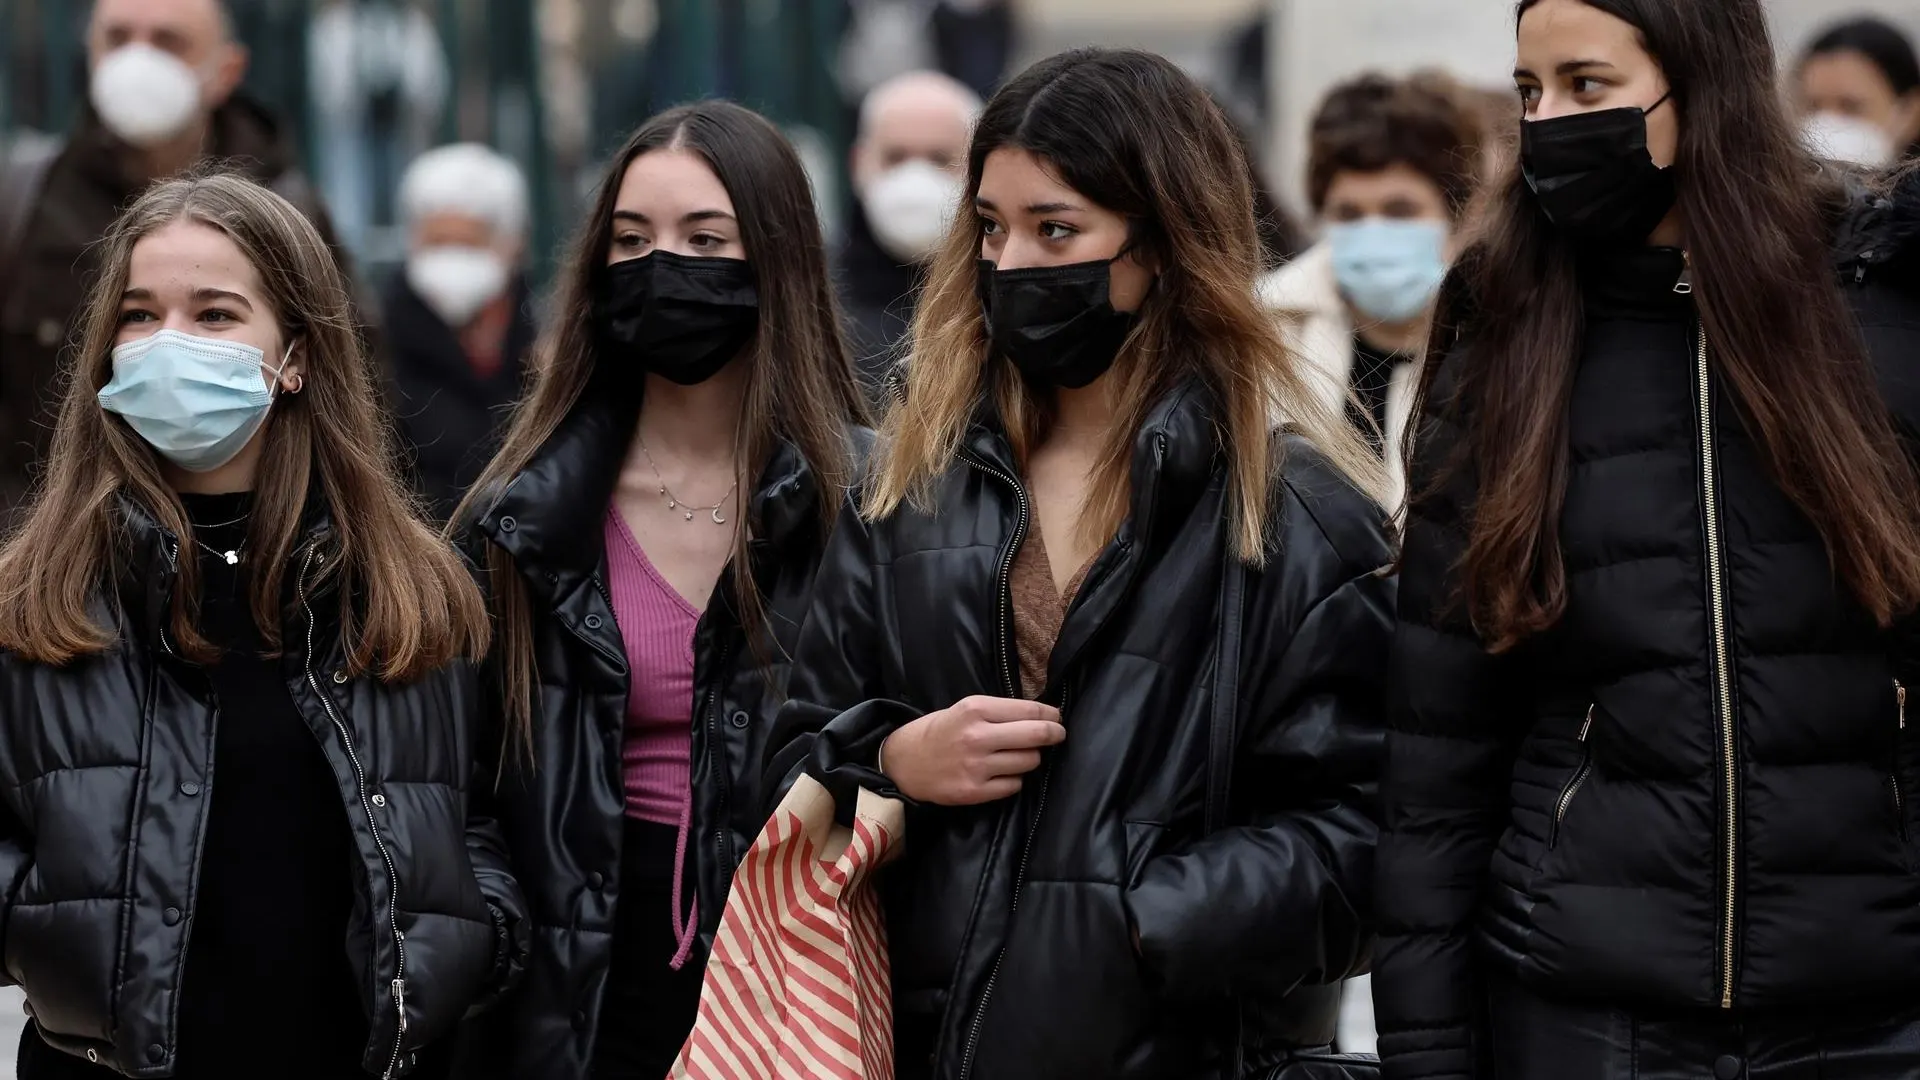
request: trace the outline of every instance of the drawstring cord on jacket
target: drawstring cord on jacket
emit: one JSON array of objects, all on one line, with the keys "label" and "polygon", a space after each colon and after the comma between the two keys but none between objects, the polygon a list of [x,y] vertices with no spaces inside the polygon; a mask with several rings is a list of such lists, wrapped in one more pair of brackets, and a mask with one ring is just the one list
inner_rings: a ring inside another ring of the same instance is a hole
[{"label": "drawstring cord on jacket", "polygon": [[692,790],[689,782],[680,822],[673,873],[672,900],[672,929],[679,947],[670,963],[670,969],[677,972],[683,969],[690,955],[698,928],[698,895],[687,906],[688,911],[683,921],[682,906],[685,866],[692,812]]}]

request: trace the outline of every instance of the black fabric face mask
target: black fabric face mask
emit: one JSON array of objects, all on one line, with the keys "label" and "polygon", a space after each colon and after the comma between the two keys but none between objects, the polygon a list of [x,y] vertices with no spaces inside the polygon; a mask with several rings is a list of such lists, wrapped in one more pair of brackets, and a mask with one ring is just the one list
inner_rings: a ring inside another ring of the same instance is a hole
[{"label": "black fabric face mask", "polygon": [[1583,243],[1641,244],[1671,210],[1678,196],[1673,169],[1656,167],[1647,148],[1646,116],[1670,99],[1670,92],[1649,108],[1625,107],[1522,123],[1521,154],[1523,173],[1543,213],[1568,237]]},{"label": "black fabric face mask", "polygon": [[1124,251],[1112,260],[998,271],[992,261],[978,260],[976,287],[993,347],[1012,361],[1028,380],[1043,386],[1077,389],[1094,382],[1111,367],[1135,321],[1135,314],[1117,311],[1110,305],[1111,263],[1128,253]]},{"label": "black fabric face mask", "polygon": [[603,374],[623,384],[632,371],[656,374],[680,385],[694,385],[710,379],[736,357],[758,326],[758,294],[750,264],[736,259],[691,257],[663,251],[608,266],[601,280],[595,315],[602,348],[599,364],[610,369]]}]

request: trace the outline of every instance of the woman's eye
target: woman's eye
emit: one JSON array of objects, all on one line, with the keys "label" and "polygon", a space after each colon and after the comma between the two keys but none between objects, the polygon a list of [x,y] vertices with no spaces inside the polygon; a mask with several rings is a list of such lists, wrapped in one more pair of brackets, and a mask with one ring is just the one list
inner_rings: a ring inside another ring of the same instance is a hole
[{"label": "woman's eye", "polygon": [[1604,88],[1605,84],[1594,78],[1583,76],[1576,76],[1571,83],[1575,94],[1582,95],[1594,93]]},{"label": "woman's eye", "polygon": [[153,317],[151,312],[136,309],[123,312],[120,316],[119,321],[121,325],[125,325],[148,321]]},{"label": "woman's eye", "polygon": [[986,218],[980,219],[980,230],[983,235],[988,236],[997,235],[1000,231],[1000,225],[992,219]]},{"label": "woman's eye", "polygon": [[640,234],[632,232],[617,234],[614,241],[616,247],[625,250],[635,250],[647,245],[648,241]]},{"label": "woman's eye", "polygon": [[727,241],[722,237],[712,234],[698,234],[692,238],[691,245],[697,250],[711,250],[725,245]]},{"label": "woman's eye", "polygon": [[211,309],[199,315],[199,322],[227,322],[234,321],[234,316],[229,312],[222,309]]},{"label": "woman's eye", "polygon": [[1541,87],[1529,85],[1523,85],[1516,88],[1519,97],[1524,106],[1530,107],[1538,101],[1541,95]]},{"label": "woman's eye", "polygon": [[1077,234],[1078,230],[1070,226],[1057,222],[1045,222],[1040,227],[1039,232],[1042,237],[1049,240],[1062,240]]}]

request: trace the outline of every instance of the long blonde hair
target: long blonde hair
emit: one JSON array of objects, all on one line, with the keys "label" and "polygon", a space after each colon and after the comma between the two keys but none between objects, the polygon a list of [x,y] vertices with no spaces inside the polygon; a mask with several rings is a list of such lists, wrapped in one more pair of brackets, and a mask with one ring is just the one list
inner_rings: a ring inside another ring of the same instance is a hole
[{"label": "long blonde hair", "polygon": [[1230,123],[1204,90],[1165,58],[1143,51],[1084,48],[1038,62],[996,94],[980,118],[969,152],[967,181],[955,225],[937,256],[914,320],[905,395],[888,417],[862,512],[882,518],[906,503],[922,505],[936,480],[951,466],[982,394],[992,400],[1021,460],[1046,433],[1051,404],[1028,385],[1009,361],[991,352],[975,287],[982,232],[973,205],[986,157],[997,149],[1027,150],[1086,199],[1132,219],[1136,256],[1160,271],[1111,374],[1122,416],[1106,439],[1081,521],[1088,540],[1111,536],[1128,512],[1132,443],[1154,405],[1183,380],[1198,376],[1218,399],[1217,426],[1231,477],[1230,546],[1235,555],[1257,565],[1266,554],[1268,505],[1280,474],[1271,434],[1277,417],[1304,434],[1370,495],[1383,489],[1382,467],[1342,415],[1323,404],[1254,292],[1260,261],[1250,164]]},{"label": "long blonde hair", "polygon": [[[111,648],[117,635],[89,609],[125,549],[120,499],[131,499],[178,538],[192,535],[181,500],[162,477],[158,455],[120,418],[101,409],[96,394],[111,376],[113,347],[133,249],[140,240],[175,222],[191,222],[217,230],[233,242],[258,274],[264,295],[288,340],[302,343],[303,392],[277,396],[266,430],[246,544],[258,559],[249,600],[254,619],[270,649],[281,648],[282,584],[314,484],[330,507],[338,552],[325,565],[344,598],[339,616],[352,670],[398,681],[423,675],[454,659],[484,653],[489,636],[484,604],[463,560],[425,524],[402,487],[343,275],[314,226],[283,198],[237,175],[209,174],[164,182],[152,187],[121,215],[103,239],[102,270],[86,301],[44,477],[18,527],[0,547],[0,647],[33,662],[58,665]],[[186,658],[208,663],[218,652],[195,627],[198,591],[196,560],[182,559],[169,635]]]}]

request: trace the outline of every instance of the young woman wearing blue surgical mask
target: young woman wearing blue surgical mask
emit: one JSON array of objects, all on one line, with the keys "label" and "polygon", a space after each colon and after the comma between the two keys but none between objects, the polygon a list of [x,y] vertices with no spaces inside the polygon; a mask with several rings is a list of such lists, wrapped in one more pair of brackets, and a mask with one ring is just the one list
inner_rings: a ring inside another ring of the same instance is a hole
[{"label": "young woman wearing blue surgical mask", "polygon": [[1402,79],[1370,74],[1333,88],[1313,119],[1307,181],[1313,206],[1326,231],[1323,242],[1261,281],[1263,300],[1281,317],[1293,349],[1309,364],[1319,394],[1337,409],[1344,402],[1353,423],[1384,457],[1389,471],[1388,505],[1398,506],[1404,485],[1397,449],[1412,407],[1432,303],[1455,248],[1455,232],[1480,179],[1483,137],[1481,117],[1464,91],[1443,75],[1425,73]]},{"label": "young woman wearing blue surgical mask", "polygon": [[1524,109],[1518,159],[1500,180],[1442,292],[1413,432],[1378,877],[1381,936],[1373,977],[1382,1057],[1393,1080],[1606,1080],[1642,1078],[1878,1080],[1914,1076],[1920,1053],[1920,750],[1905,701],[1920,671],[1920,485],[1914,455],[1920,425],[1919,182],[1872,190],[1854,172],[1823,166],[1802,146],[1777,90],[1766,0],[1520,0],[1514,82]]},{"label": "young woman wearing blue surgical mask", "polygon": [[46,477],[0,556],[0,901],[7,980],[23,987],[32,1024],[20,1047],[22,1080],[144,1075],[207,1078],[258,1073],[314,1080],[446,1075],[445,1039],[468,1010],[506,988],[523,952],[522,902],[474,772],[481,717],[473,664],[489,638],[484,605],[461,558],[415,516],[394,471],[343,280],[316,229],[283,199],[237,176],[212,176],[158,184],[127,210],[103,241],[103,270],[88,301]]}]

